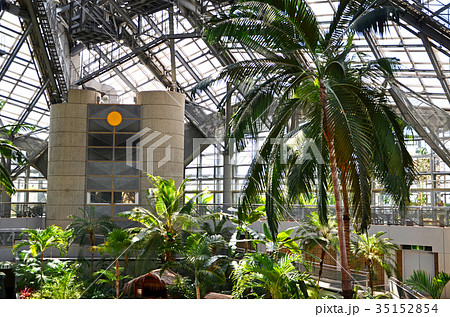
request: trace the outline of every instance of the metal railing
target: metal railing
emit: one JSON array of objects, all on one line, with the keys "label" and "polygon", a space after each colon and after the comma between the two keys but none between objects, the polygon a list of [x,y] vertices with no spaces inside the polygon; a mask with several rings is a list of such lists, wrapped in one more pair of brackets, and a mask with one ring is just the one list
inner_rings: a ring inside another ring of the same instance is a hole
[{"label": "metal railing", "polygon": [[0,205],[0,218],[21,218],[25,217],[29,218],[36,217],[41,217],[45,216],[46,207],[46,203],[8,203],[2,202]]},{"label": "metal railing", "polygon": [[[398,208],[393,206],[372,206],[372,224],[377,225],[398,225],[411,226],[415,225],[420,226],[438,226],[445,227],[450,226],[450,207],[442,206],[410,206],[406,208],[406,212],[403,216],[399,211]],[[286,221],[302,221],[306,219],[306,216],[318,210],[317,206],[311,205],[295,205],[291,208],[284,211],[284,217]],[[226,211],[223,211],[223,204],[198,204],[198,212],[201,216],[209,212],[224,212],[233,216],[236,216],[236,208],[231,208]],[[328,206],[331,213],[335,213],[335,206]],[[258,207],[256,204],[254,208]]]}]

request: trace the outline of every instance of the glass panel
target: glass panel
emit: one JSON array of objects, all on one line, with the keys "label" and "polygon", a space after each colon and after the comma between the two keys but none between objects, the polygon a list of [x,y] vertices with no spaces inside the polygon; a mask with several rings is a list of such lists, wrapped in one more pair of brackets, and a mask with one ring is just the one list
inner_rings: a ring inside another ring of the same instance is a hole
[{"label": "glass panel", "polygon": [[[136,160],[136,149],[132,149],[128,148],[129,149],[121,148],[116,148],[115,151],[115,155],[114,160],[117,161],[129,161]],[[129,157],[127,159],[127,149],[129,153],[128,152]]]},{"label": "glass panel", "polygon": [[[104,216],[112,217],[112,210],[111,206],[101,206],[95,205],[97,206],[93,206],[95,211],[94,215],[96,219],[97,218],[101,218],[99,217]],[[88,207],[89,211],[91,207],[89,205]]]},{"label": "glass panel", "polygon": [[90,190],[111,190],[112,188],[112,177],[87,177],[87,189]]},{"label": "glass panel", "polygon": [[111,202],[112,193],[110,192],[88,192],[88,202],[91,203],[106,203],[110,204]]},{"label": "glass panel", "polygon": [[[115,146],[125,147],[127,145],[126,141],[130,138],[134,136],[136,134],[132,133],[134,134],[115,134]],[[136,145],[139,141],[137,138],[135,141],[134,139],[131,145],[132,146],[136,146]]]},{"label": "glass panel", "polygon": [[114,204],[135,204],[136,202],[136,192],[114,192]]},{"label": "glass panel", "polygon": [[112,148],[89,148],[88,151],[88,160],[99,161],[108,161],[112,160]]},{"label": "glass panel", "polygon": [[113,134],[105,133],[101,134],[88,134],[88,146],[112,146],[113,140]]},{"label": "glass panel", "polygon": [[87,162],[87,174],[90,175],[112,175],[112,171],[113,163],[111,162]]},{"label": "glass panel", "polygon": [[129,166],[125,164],[127,163],[121,162],[118,162],[114,163],[114,174],[117,175],[139,175],[139,170],[138,170],[133,166]]},{"label": "glass panel", "polygon": [[112,111],[114,111],[114,106],[112,105],[104,105],[101,104],[97,105],[89,105],[88,108],[88,116],[91,118],[106,118],[108,114]]},{"label": "glass panel", "polygon": [[117,107],[116,105],[116,110],[121,114],[123,118],[140,118],[141,116],[141,106],[136,106],[118,105]]},{"label": "glass panel", "polygon": [[123,120],[122,123],[117,126],[115,131],[118,132],[139,132],[140,130],[140,121],[138,120]]},{"label": "glass panel", "polygon": [[139,182],[140,178],[138,177],[115,177],[114,180],[114,189],[117,190],[139,190]]},{"label": "glass panel", "polygon": [[91,132],[112,132],[113,130],[113,126],[112,126],[108,123],[106,119],[90,119],[88,123],[88,131]]}]

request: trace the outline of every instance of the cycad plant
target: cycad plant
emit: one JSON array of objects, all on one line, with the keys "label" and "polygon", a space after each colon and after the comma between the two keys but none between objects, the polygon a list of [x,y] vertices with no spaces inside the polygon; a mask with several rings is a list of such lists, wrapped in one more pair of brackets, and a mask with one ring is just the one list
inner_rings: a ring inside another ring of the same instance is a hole
[{"label": "cycad plant", "polygon": [[450,282],[450,274],[444,272],[440,272],[434,277],[428,273],[422,270],[415,270],[411,276],[407,280],[406,278],[405,284],[409,286],[418,291],[424,292],[430,295],[434,299],[440,299],[443,291],[448,282]]},{"label": "cycad plant", "polygon": [[257,288],[263,289],[266,293],[265,297],[275,299],[298,298],[308,298],[307,283],[310,279],[309,275],[298,271],[293,262],[300,260],[300,256],[291,254],[283,256],[279,258],[261,253],[248,253],[237,265],[232,274],[234,285],[232,294],[233,298],[241,298],[251,292],[254,293]]},{"label": "cycad plant", "polygon": [[163,267],[164,270],[170,267],[178,267],[193,273],[197,299],[201,299],[200,287],[206,281],[216,284],[224,284],[226,279],[223,271],[220,265],[221,261],[225,260],[228,257],[224,255],[215,255],[212,253],[224,246],[226,243],[222,236],[218,235],[213,235],[193,233],[188,237],[183,245],[176,246],[173,251],[181,255],[182,259],[179,261],[173,261],[166,263]]},{"label": "cycad plant", "polygon": [[395,251],[399,249],[397,245],[393,243],[391,239],[387,238],[381,238],[386,232],[379,232],[370,236],[367,233],[356,235],[356,240],[352,242],[352,252],[355,261],[359,258],[363,259],[367,267],[369,274],[369,284],[371,295],[373,295],[374,287],[373,282],[377,277],[377,273],[375,265],[379,264],[387,275],[390,276],[397,270],[394,258]]},{"label": "cycad plant", "polygon": [[[222,41],[231,46],[241,46],[256,53],[256,58],[240,61],[225,68],[216,78],[207,80],[196,88],[200,89],[217,80],[225,80],[234,86],[226,95],[228,101],[238,90],[243,96],[232,119],[230,136],[235,138],[238,148],[244,147],[248,133],[255,138],[265,123],[270,128],[266,139],[250,169],[241,199],[240,210],[251,210],[258,196],[265,193],[267,219],[272,235],[276,237],[282,210],[301,193],[309,195],[316,188],[320,219],[327,223],[327,189],[330,184],[334,195],[340,251],[340,261],[344,298],[352,298],[352,292],[344,228],[349,226],[349,214],[344,217],[343,202],[345,207],[351,206],[354,223],[359,230],[364,231],[370,222],[370,194],[372,177],[376,177],[403,209],[409,198],[409,187],[413,178],[413,162],[404,144],[402,122],[387,105],[382,78],[391,77],[393,73],[392,60],[385,58],[368,62],[352,51],[353,27],[358,25],[358,30],[382,29],[393,11],[385,7],[386,14],[371,15],[365,20],[366,13],[370,13],[375,2],[352,0],[341,1],[330,25],[320,25],[306,0],[285,0],[249,1],[243,0],[205,25],[205,37],[211,41]],[[303,159],[295,160],[289,169],[283,164],[284,146],[282,140],[294,136],[297,132],[314,146],[308,146],[302,154]],[[289,122],[296,121],[301,118],[304,123],[296,130],[288,131]],[[286,176],[289,180],[290,196],[286,195]],[[327,182],[331,175],[331,184]]]},{"label": "cycad plant", "polygon": [[105,236],[116,227],[116,226],[109,216],[103,215],[97,218],[95,214],[95,207],[91,206],[90,212],[80,208],[80,212],[82,213],[82,217],[78,216],[70,215],[72,222],[66,229],[73,230],[74,235],[74,239],[79,238],[80,245],[84,245],[87,236],[89,240],[90,246],[89,250],[91,254],[91,276],[93,275],[94,269],[94,260],[95,234],[100,233],[104,234]]},{"label": "cycad plant", "polygon": [[115,280],[116,298],[118,299],[120,295],[120,288],[119,283],[121,279],[120,276],[120,266],[119,261],[121,256],[124,255],[125,261],[126,262],[128,261],[127,256],[127,249],[132,243],[130,236],[128,232],[122,229],[115,229],[109,233],[105,242],[105,243],[96,247],[100,253],[107,254],[113,256],[115,263]]},{"label": "cycad plant", "polygon": [[67,252],[68,242],[72,235],[72,230],[65,231],[58,227],[53,225],[43,230],[41,229],[23,229],[21,236],[25,234],[27,235],[27,240],[14,245],[12,250],[15,254],[18,250],[18,249],[24,246],[28,246],[30,251],[30,255],[34,257],[40,256],[40,294],[42,298],[43,280],[44,256],[44,252],[48,249],[53,247],[59,250],[62,257]]},{"label": "cycad plant", "polygon": [[183,205],[184,191],[187,180],[186,178],[178,188],[177,188],[173,179],[165,179],[158,176],[148,175],[150,181],[153,187],[148,190],[148,202],[150,206],[150,211],[141,207],[136,208],[131,211],[123,212],[118,214],[119,217],[124,217],[130,220],[135,221],[142,225],[133,229],[138,234],[137,236],[147,239],[147,245],[143,248],[142,257],[151,248],[157,245],[164,247],[163,256],[164,263],[173,259],[172,249],[178,242],[179,236],[183,230],[196,226],[208,217],[195,217],[194,210],[196,199],[204,193],[198,194]]},{"label": "cycad plant", "polygon": [[323,271],[323,266],[326,253],[332,251],[337,251],[338,249],[337,226],[335,218],[329,217],[327,223],[320,221],[319,216],[316,212],[313,212],[307,216],[307,220],[300,226],[302,245],[308,250],[310,250],[317,245],[321,249],[320,256],[320,261],[317,284],[319,284]]}]

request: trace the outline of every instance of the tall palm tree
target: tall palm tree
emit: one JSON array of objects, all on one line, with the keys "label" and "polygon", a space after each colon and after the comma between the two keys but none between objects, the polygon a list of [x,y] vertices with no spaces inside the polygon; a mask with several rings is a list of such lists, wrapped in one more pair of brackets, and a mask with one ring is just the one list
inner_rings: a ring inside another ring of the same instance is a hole
[{"label": "tall palm tree", "polygon": [[[342,204],[350,195],[354,223],[359,230],[365,231],[370,222],[370,203],[371,177],[375,176],[402,207],[407,204],[413,172],[413,161],[405,147],[401,121],[387,105],[384,88],[379,78],[393,76],[392,62],[386,58],[368,62],[352,53],[353,26],[357,25],[359,30],[366,28],[382,29],[388,15],[378,15],[367,24],[362,23],[364,15],[375,2],[351,0],[341,1],[331,23],[326,27],[319,27],[319,23],[305,0],[270,0],[262,2],[245,0],[234,5],[232,9],[209,21],[205,26],[205,36],[212,41],[224,41],[229,45],[242,46],[256,53],[258,57],[238,62],[227,67],[215,78],[207,80],[197,87],[202,89],[213,81],[225,79],[236,88],[228,93],[226,98],[230,98],[238,90],[243,96],[232,119],[230,136],[234,138],[239,148],[245,147],[245,136],[249,134],[256,137],[263,124],[268,124],[269,131],[266,139],[250,169],[239,207],[244,210],[250,210],[258,195],[265,193],[267,219],[272,235],[276,237],[281,212],[288,201],[295,199],[300,192],[310,194],[312,188],[316,188],[321,221],[326,223],[328,176],[330,176],[335,203],[339,243],[343,293],[345,298],[353,297],[344,230],[344,215]],[[288,169],[282,163],[284,148],[282,142],[272,142],[291,137],[296,133],[304,134],[305,140],[310,140],[317,151],[304,151],[309,157]],[[299,118],[300,112],[305,123],[295,130],[288,132],[288,123]],[[290,175],[290,198],[286,193],[284,179]]]},{"label": "tall palm tree", "polygon": [[407,280],[406,278],[405,284],[409,286],[418,291],[421,291],[427,293],[434,299],[440,299],[443,291],[447,283],[450,282],[450,274],[444,272],[440,272],[434,277],[422,270],[416,270]]},{"label": "tall palm tree", "polygon": [[327,223],[320,221],[318,213],[314,212],[307,216],[307,221],[304,222],[301,227],[301,237],[302,243],[306,249],[311,250],[315,246],[319,246],[321,250],[319,271],[318,274],[317,284],[319,284],[322,275],[323,269],[324,260],[326,253],[332,250],[337,251],[338,247],[337,231],[337,227],[336,220],[330,217]]},{"label": "tall palm tree", "polygon": [[29,246],[31,256],[35,257],[40,256],[40,286],[41,298],[42,296],[43,272],[44,258],[44,254],[45,250],[53,247],[59,250],[62,257],[67,251],[68,243],[73,231],[64,231],[59,227],[53,225],[43,230],[41,229],[23,229],[21,236],[25,234],[28,236],[28,241],[23,241],[19,243],[14,245],[12,251],[16,253],[18,249],[24,246]]},{"label": "tall palm tree", "polygon": [[[1,156],[0,165],[0,182],[7,194],[11,195],[15,193],[15,187],[12,178],[10,174],[11,170],[11,161],[13,161],[19,165],[24,165],[27,161],[26,157],[19,148],[14,145],[13,142],[17,135],[20,131],[29,131],[34,129],[34,127],[26,124],[14,124],[12,125],[4,125],[0,127],[0,158]],[[0,110],[2,109],[5,103],[3,100],[0,100]]]},{"label": "tall palm tree", "polygon": [[194,284],[196,291],[196,295],[197,299],[201,299],[200,287],[203,281],[207,279],[217,284],[221,284],[225,283],[226,278],[219,264],[221,260],[225,259],[226,255],[215,255],[214,252],[219,248],[223,247],[226,243],[222,236],[218,235],[213,235],[193,233],[187,239],[184,245],[178,246],[174,248],[174,251],[181,255],[184,258],[180,261],[172,261],[163,266],[163,270],[169,267],[179,267],[191,272],[194,274]]},{"label": "tall palm tree", "polygon": [[138,236],[143,237],[148,240],[147,247],[143,249],[144,254],[148,248],[157,244],[164,246],[163,258],[164,262],[173,260],[172,248],[177,242],[181,231],[196,225],[209,216],[195,218],[194,213],[195,201],[202,193],[190,199],[186,204],[182,205],[182,201],[184,197],[184,191],[187,180],[186,178],[177,189],[172,179],[167,180],[158,176],[148,175],[153,187],[148,190],[149,195],[148,200],[151,210],[148,210],[141,207],[136,208],[131,211],[123,212],[118,214],[119,217],[124,217],[130,220],[137,222],[143,226],[134,228],[134,231],[138,231]]},{"label": "tall palm tree", "polygon": [[95,215],[95,207],[91,206],[90,212],[80,208],[80,212],[82,213],[82,217],[71,215],[72,223],[66,228],[69,230],[73,230],[74,238],[80,239],[80,245],[84,245],[87,236],[90,242],[91,264],[91,277],[94,271],[95,233],[101,233],[105,235],[105,236],[116,227],[110,217],[103,215],[98,218]]},{"label": "tall palm tree", "polygon": [[367,266],[369,273],[369,284],[371,295],[373,295],[374,281],[377,277],[377,273],[375,265],[379,263],[389,277],[393,274],[391,273],[397,269],[393,258],[395,251],[400,248],[388,238],[380,238],[386,232],[379,232],[369,237],[368,233],[356,235],[356,240],[352,242],[352,250],[355,260],[362,258]]},{"label": "tall palm tree", "polygon": [[299,272],[292,262],[299,260],[299,255],[290,254],[277,258],[272,257],[267,254],[259,253],[246,254],[246,255],[239,263],[232,273],[234,283],[232,296],[235,298],[241,298],[247,290],[251,290],[255,288],[263,288],[272,299],[301,298],[308,298],[306,282],[310,279],[307,274]]},{"label": "tall palm tree", "polygon": [[120,269],[119,261],[121,256],[124,255],[126,263],[128,261],[126,252],[128,247],[133,243],[128,232],[122,229],[115,229],[109,233],[107,239],[104,244],[101,245],[96,248],[102,253],[106,253],[112,255],[115,260],[115,280],[116,298],[118,299],[120,295],[120,289],[119,285],[120,279]]}]

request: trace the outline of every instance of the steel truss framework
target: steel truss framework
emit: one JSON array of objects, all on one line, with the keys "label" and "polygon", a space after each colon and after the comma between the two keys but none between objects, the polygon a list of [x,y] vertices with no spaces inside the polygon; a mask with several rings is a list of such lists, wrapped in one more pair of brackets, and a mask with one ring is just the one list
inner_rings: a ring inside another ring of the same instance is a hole
[{"label": "steel truss framework", "polygon": [[[109,86],[122,103],[133,103],[136,91],[159,89],[175,89],[186,94],[188,103],[186,118],[204,137],[213,137],[214,128],[220,125],[220,120],[208,120],[210,113],[216,111],[216,107],[225,94],[225,85],[214,86],[198,96],[192,97],[189,91],[202,79],[217,72],[221,67],[237,61],[254,57],[252,53],[238,47],[225,48],[217,44],[206,43],[200,36],[199,28],[204,21],[221,7],[229,5],[229,1],[211,0],[80,0],[56,2],[44,0],[15,0],[8,2],[0,13],[0,98],[6,101],[6,105],[0,112],[1,124],[28,123],[38,126],[34,137],[45,141],[49,124],[49,108],[51,104],[65,101],[68,88]],[[418,120],[410,123],[425,128],[423,134],[436,134],[427,140],[434,151],[448,164],[449,156],[449,121],[446,111],[450,111],[450,89],[448,80],[450,76],[450,4],[443,0],[392,0],[388,2],[399,9],[400,22],[392,25],[382,39],[373,34],[357,38],[355,42],[357,50],[371,56],[399,57],[403,69],[397,76],[398,85],[393,86],[393,99],[405,117]],[[324,0],[309,0],[311,7],[317,14],[319,21],[325,23],[329,22],[338,5],[338,1]],[[29,151],[33,162],[38,161],[38,156],[46,153],[39,145],[38,150]]]}]

